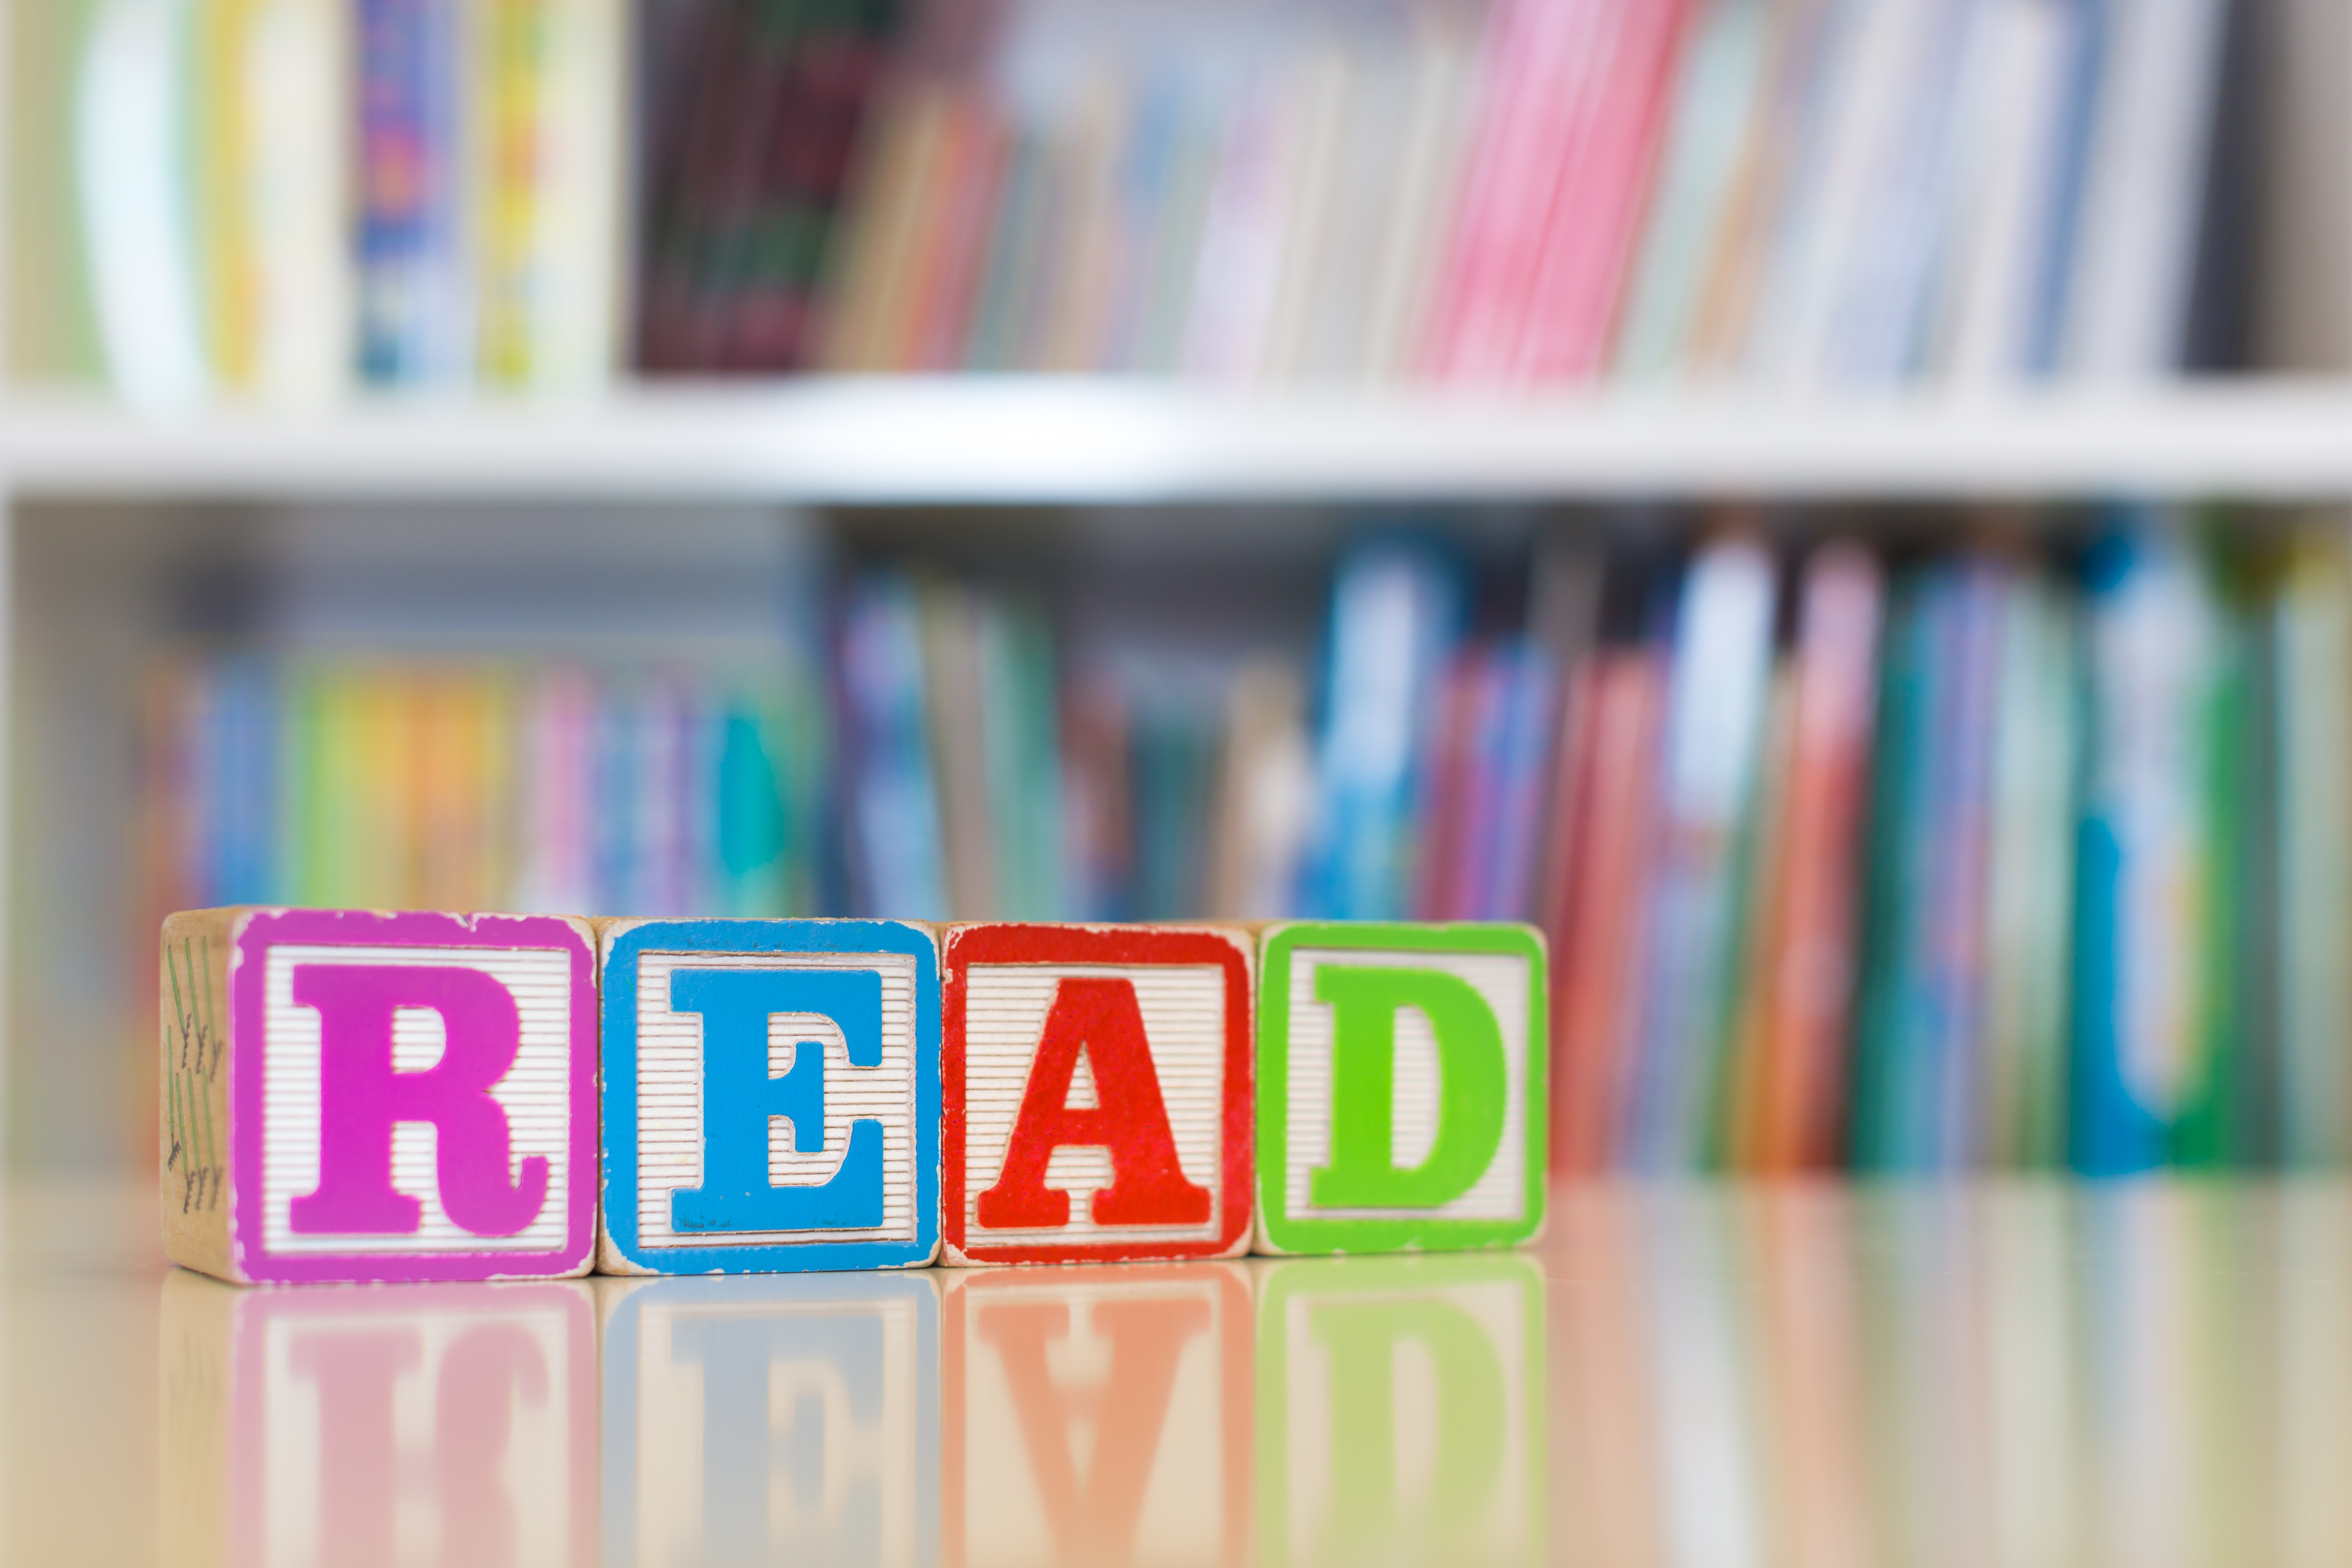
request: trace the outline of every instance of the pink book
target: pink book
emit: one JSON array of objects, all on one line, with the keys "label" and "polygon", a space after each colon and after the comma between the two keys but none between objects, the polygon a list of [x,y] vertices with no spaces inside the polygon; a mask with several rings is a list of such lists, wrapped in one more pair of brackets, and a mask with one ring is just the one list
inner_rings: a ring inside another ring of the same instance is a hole
[{"label": "pink book", "polygon": [[1846,1073],[1845,1043],[1858,967],[1861,825],[1865,814],[1883,586],[1878,564],[1865,550],[1844,542],[1823,547],[1807,566],[1796,660],[1797,692],[1776,945],[1766,976],[1764,1070],[1756,1152],[1760,1169],[1784,1172],[1824,1167],[1834,1163]]},{"label": "pink book", "polygon": [[928,253],[911,304],[903,368],[921,372],[950,371],[961,365],[982,262],[986,257],[1008,152],[1008,135],[991,106],[976,93],[965,93],[948,107],[939,155],[941,167],[934,196],[935,227],[926,239]]},{"label": "pink book", "polygon": [[1664,663],[1652,649],[1602,653],[1576,672],[1580,689],[1570,705],[1579,732],[1567,740],[1575,779],[1571,822],[1562,851],[1571,858],[1559,885],[1560,902],[1549,925],[1559,937],[1553,954],[1555,1012],[1553,1100],[1554,1169],[1582,1173],[1603,1172],[1612,1164],[1632,1041],[1651,859],[1649,849],[1665,689]]},{"label": "pink book", "polygon": [[1690,6],[1689,0],[1635,0],[1617,7],[1622,14],[1608,68],[1600,74],[1589,126],[1551,206],[1519,345],[1517,375],[1528,380],[1587,379],[1601,368],[1608,351],[1625,271],[1646,203]]},{"label": "pink book", "polygon": [[1424,362],[1439,379],[1496,380],[1507,374],[1515,362],[1552,201],[1588,111],[1595,83],[1605,76],[1609,39],[1630,0],[1505,0],[1490,25],[1478,95],[1483,113],[1473,136],[1468,180],[1442,267]]}]

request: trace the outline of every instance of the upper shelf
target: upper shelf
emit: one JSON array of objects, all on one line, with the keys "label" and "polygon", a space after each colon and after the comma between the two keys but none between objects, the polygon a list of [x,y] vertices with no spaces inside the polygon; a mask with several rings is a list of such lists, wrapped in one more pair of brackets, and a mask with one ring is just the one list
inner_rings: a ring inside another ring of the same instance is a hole
[{"label": "upper shelf", "polygon": [[0,416],[0,485],[26,498],[277,500],[511,498],[906,502],[1685,498],[2011,500],[2116,497],[2352,500],[2352,383],[2239,381],[2139,391],[2057,390],[1980,396],[1909,394],[1868,399],[1674,393],[1234,392],[1121,380],[962,378],[793,381],[755,387],[629,391],[569,403],[384,401],[303,415],[238,410],[139,416],[104,404],[17,396]]}]

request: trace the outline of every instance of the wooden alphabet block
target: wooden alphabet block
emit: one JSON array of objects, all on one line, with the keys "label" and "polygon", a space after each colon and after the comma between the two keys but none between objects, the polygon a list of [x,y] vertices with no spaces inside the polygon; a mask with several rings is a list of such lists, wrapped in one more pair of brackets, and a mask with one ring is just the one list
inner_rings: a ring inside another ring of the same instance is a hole
[{"label": "wooden alphabet block", "polygon": [[1262,937],[1258,1039],[1258,1251],[1272,1253],[1381,1252],[1518,1245],[1539,1235],[1544,1211],[1547,1139],[1545,955],[1539,932],[1517,924],[1308,923],[1270,926]]},{"label": "wooden alphabet block", "polygon": [[937,1257],[940,1221],[940,1024],[936,938],[929,928],[903,921],[803,920],[608,921],[603,928],[604,1083],[602,1104],[605,1202],[599,1265],[607,1272],[635,1274],[744,1273],[924,1267]]},{"label": "wooden alphabet block", "polygon": [[162,1215],[166,1254],[178,1263],[235,1282],[452,1280],[562,1277],[588,1271],[594,1239],[597,1040],[593,930],[585,921],[558,917],[235,909],[173,914],[163,925]]},{"label": "wooden alphabet block", "polygon": [[944,1218],[946,1258],[952,1263],[1055,1263],[1228,1256],[1246,1250],[1252,1226],[1251,936],[1243,929],[983,923],[950,927],[943,939]]}]

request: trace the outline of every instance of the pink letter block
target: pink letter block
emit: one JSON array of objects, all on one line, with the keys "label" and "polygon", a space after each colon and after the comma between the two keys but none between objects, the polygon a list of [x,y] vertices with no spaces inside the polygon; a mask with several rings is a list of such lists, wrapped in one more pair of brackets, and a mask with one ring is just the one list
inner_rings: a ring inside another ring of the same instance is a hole
[{"label": "pink letter block", "polygon": [[594,936],[587,921],[560,917],[223,909],[173,915],[163,923],[162,1199],[165,1248],[175,1262],[234,1281],[473,1280],[581,1275],[591,1266],[596,1177]]}]

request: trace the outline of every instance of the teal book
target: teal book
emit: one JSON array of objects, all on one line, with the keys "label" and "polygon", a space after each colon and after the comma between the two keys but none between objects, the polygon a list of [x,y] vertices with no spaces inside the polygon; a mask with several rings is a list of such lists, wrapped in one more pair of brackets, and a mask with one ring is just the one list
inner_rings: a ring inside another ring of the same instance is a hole
[{"label": "teal book", "polygon": [[2074,848],[2078,805],[2083,699],[2078,626],[2073,599],[2049,574],[2028,565],[2020,569],[2004,607],[2000,637],[1987,869],[1986,1046],[1988,1073],[1984,1152],[1990,1163],[2006,1168],[2053,1169],[2064,1164],[2069,987],[2072,977]]},{"label": "teal book", "polygon": [[1880,684],[1866,866],[1862,957],[1848,1140],[1851,1164],[1863,1172],[1900,1169],[1913,1152],[1905,1108],[1917,1077],[1917,959],[1928,874],[1924,781],[1935,765],[1936,651],[1933,583],[1928,574],[1915,569],[1893,584]]}]

